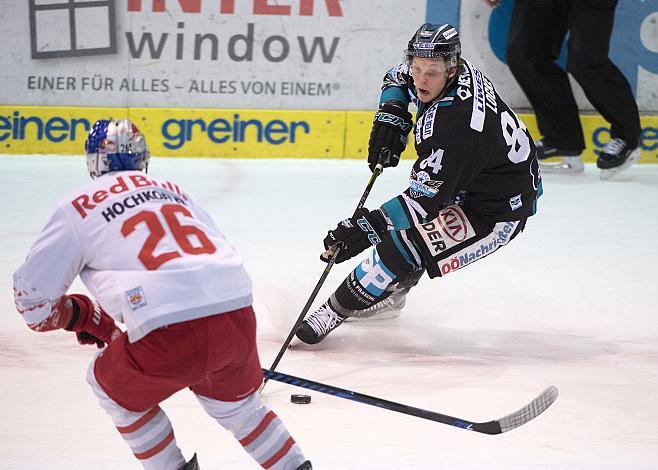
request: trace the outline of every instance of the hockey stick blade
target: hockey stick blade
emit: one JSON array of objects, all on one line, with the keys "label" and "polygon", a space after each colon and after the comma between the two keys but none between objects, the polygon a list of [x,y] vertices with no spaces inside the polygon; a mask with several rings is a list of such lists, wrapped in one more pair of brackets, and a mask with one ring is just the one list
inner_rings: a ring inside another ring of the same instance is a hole
[{"label": "hockey stick blade", "polygon": [[530,402],[526,405],[518,410],[499,419],[483,423],[474,423],[472,430],[489,434],[497,434],[504,433],[523,425],[537,417],[555,402],[559,394],[557,387],[553,386],[549,386]]},{"label": "hockey stick blade", "polygon": [[350,400],[425,419],[476,432],[492,435],[504,433],[516,428],[534,419],[554,403],[558,396],[558,389],[554,386],[550,386],[524,407],[499,419],[481,423],[474,422],[431,411],[413,407],[325,384],[293,376],[283,373],[263,369],[265,378]]}]

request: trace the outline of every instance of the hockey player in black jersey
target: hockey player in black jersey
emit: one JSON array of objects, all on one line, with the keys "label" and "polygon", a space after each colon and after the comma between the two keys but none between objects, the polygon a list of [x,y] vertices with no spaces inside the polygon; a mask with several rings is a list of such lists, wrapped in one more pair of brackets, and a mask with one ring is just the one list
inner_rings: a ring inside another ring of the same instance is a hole
[{"label": "hockey player in black jersey", "polygon": [[[417,155],[406,190],[373,211],[362,208],[354,216],[339,223],[324,239],[325,252],[321,259],[328,261],[336,248],[340,247],[336,262],[343,262],[376,245],[320,308],[306,317],[296,334],[302,342],[316,344],[347,319],[392,316],[402,308],[407,293],[426,271],[430,278],[441,277],[487,256],[510,242],[525,228],[527,218],[536,212],[536,198],[541,194],[541,182],[534,144],[524,124],[499,96],[492,82],[473,64],[462,58],[458,31],[450,25],[423,24],[409,41],[406,53],[406,62],[388,71],[384,78],[379,109],[374,118],[370,137],[368,162],[372,171],[379,161],[386,167],[397,166],[411,128]],[[418,109],[414,126],[408,109],[411,101]]]}]

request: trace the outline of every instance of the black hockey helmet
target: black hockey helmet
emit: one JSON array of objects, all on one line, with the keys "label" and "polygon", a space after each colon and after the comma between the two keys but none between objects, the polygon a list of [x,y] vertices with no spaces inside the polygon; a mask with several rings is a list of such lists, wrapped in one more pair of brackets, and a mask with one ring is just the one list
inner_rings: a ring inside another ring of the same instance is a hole
[{"label": "black hockey helmet", "polygon": [[405,54],[408,62],[410,63],[413,57],[430,58],[443,58],[447,67],[457,66],[458,64],[461,52],[461,46],[458,32],[452,25],[448,24],[439,25],[437,24],[426,23],[419,28],[410,40]]}]

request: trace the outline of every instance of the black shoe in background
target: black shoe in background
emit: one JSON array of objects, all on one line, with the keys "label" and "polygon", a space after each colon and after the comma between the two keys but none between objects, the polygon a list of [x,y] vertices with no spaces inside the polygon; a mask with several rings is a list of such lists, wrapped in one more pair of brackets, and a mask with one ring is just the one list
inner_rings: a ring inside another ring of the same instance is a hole
[{"label": "black shoe in background", "polygon": [[539,140],[534,142],[537,150],[537,156],[540,161],[545,159],[559,157],[573,157],[580,156],[583,150],[570,150],[553,147],[546,144],[543,141]]},{"label": "black shoe in background", "polygon": [[607,143],[601,151],[597,160],[597,167],[602,170],[601,175],[601,179],[606,180],[610,179],[617,174],[636,163],[640,157],[640,153],[639,148],[631,145],[626,140],[619,138],[614,138]]},{"label": "black shoe in background", "polygon": [[[580,173],[584,171],[584,166],[581,157],[582,150],[570,150],[549,146],[540,140],[535,142],[538,160],[542,171],[549,173]],[[556,159],[556,161],[546,161],[550,159]]]}]

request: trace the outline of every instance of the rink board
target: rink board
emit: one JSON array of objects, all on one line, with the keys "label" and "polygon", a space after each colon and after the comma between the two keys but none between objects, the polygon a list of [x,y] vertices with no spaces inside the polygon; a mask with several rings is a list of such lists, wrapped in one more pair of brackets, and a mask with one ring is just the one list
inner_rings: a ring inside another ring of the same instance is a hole
[{"label": "rink board", "polygon": [[[0,154],[81,154],[89,127],[96,119],[128,117],[134,121],[146,136],[152,154],[156,156],[242,158],[365,158],[372,117],[372,111],[249,110],[245,109],[125,108],[0,106]],[[599,115],[582,115],[581,120],[584,130],[587,148],[583,156],[586,163],[595,161],[597,152],[610,138],[609,125]],[[642,116],[641,162],[658,163],[658,116]],[[533,136],[539,136],[534,115],[520,114]],[[415,155],[411,144],[404,154],[404,158],[413,159]]]}]

